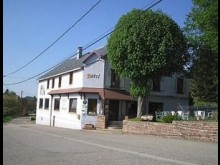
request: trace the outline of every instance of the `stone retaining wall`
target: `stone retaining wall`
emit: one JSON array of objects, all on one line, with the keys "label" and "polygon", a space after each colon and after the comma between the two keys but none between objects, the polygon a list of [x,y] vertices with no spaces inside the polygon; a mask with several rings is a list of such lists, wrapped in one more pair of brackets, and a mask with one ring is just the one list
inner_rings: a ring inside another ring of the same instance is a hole
[{"label": "stone retaining wall", "polygon": [[123,127],[122,132],[125,133],[139,134],[146,135],[153,135],[167,137],[179,138],[186,139],[204,141],[213,142],[217,142],[218,144],[218,122],[200,121],[173,121],[173,123],[165,123],[147,122],[143,122],[124,120],[123,123]]},{"label": "stone retaining wall", "polygon": [[96,128],[101,129],[105,129],[106,127],[106,119],[105,115],[103,115],[99,114],[97,117],[97,123]]}]

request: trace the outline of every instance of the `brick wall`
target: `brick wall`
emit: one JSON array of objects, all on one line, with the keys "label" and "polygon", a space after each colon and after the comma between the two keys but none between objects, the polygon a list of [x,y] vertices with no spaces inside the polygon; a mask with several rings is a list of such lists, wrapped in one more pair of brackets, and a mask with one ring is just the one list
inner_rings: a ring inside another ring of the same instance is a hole
[{"label": "brick wall", "polygon": [[123,127],[122,132],[125,133],[139,134],[146,135],[154,135],[158,136],[169,137],[187,139],[203,141],[214,142],[218,142],[218,122],[195,121],[173,121],[173,123],[166,123],[146,122],[141,122],[124,120],[123,123]]}]

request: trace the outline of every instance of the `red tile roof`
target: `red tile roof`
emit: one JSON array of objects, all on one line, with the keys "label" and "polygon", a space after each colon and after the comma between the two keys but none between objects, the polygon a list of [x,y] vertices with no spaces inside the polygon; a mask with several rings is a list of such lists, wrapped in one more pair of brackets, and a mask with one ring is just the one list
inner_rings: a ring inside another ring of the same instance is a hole
[{"label": "red tile roof", "polygon": [[133,100],[129,93],[123,90],[110,89],[98,88],[88,88],[82,87],[84,88],[77,88],[63,89],[53,90],[48,93],[48,94],[52,95],[57,94],[61,94],[78,93],[98,93],[101,97],[103,99],[121,100]]}]

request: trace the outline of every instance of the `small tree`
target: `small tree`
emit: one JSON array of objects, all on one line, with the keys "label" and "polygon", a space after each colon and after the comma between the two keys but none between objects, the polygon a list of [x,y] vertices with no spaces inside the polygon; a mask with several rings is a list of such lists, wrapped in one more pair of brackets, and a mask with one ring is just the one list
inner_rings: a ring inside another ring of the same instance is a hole
[{"label": "small tree", "polygon": [[135,9],[120,18],[120,19],[115,27],[115,31],[109,37],[107,46],[108,50],[108,56],[113,67],[120,76],[130,78],[131,83],[130,92],[132,96],[138,96],[138,104],[137,117],[141,117],[144,113],[148,114],[148,109],[145,113],[145,100],[151,89],[151,80],[154,78],[159,78],[162,76],[170,76],[174,73],[177,73],[183,70],[183,66],[185,62],[186,42],[182,32],[179,27],[170,17],[159,11],[154,12],[150,10],[149,11],[137,10]]}]

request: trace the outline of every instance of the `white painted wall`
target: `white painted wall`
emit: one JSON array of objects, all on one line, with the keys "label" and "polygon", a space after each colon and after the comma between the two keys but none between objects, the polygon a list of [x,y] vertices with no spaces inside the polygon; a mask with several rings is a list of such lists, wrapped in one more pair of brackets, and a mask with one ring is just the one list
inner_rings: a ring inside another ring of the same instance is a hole
[{"label": "white painted wall", "polygon": [[186,98],[169,97],[166,96],[148,96],[147,99],[147,103],[148,105],[150,101],[151,102],[163,103],[163,111],[173,111],[177,109],[178,104],[182,105],[183,106],[188,106],[189,104],[189,100]]},{"label": "white painted wall", "polygon": [[[94,61],[91,61],[89,60],[84,68],[83,77],[83,87],[99,88],[103,88],[104,86],[104,61],[102,60],[97,61],[93,63],[90,63]],[[93,58],[91,58],[94,60],[97,60]]]}]

